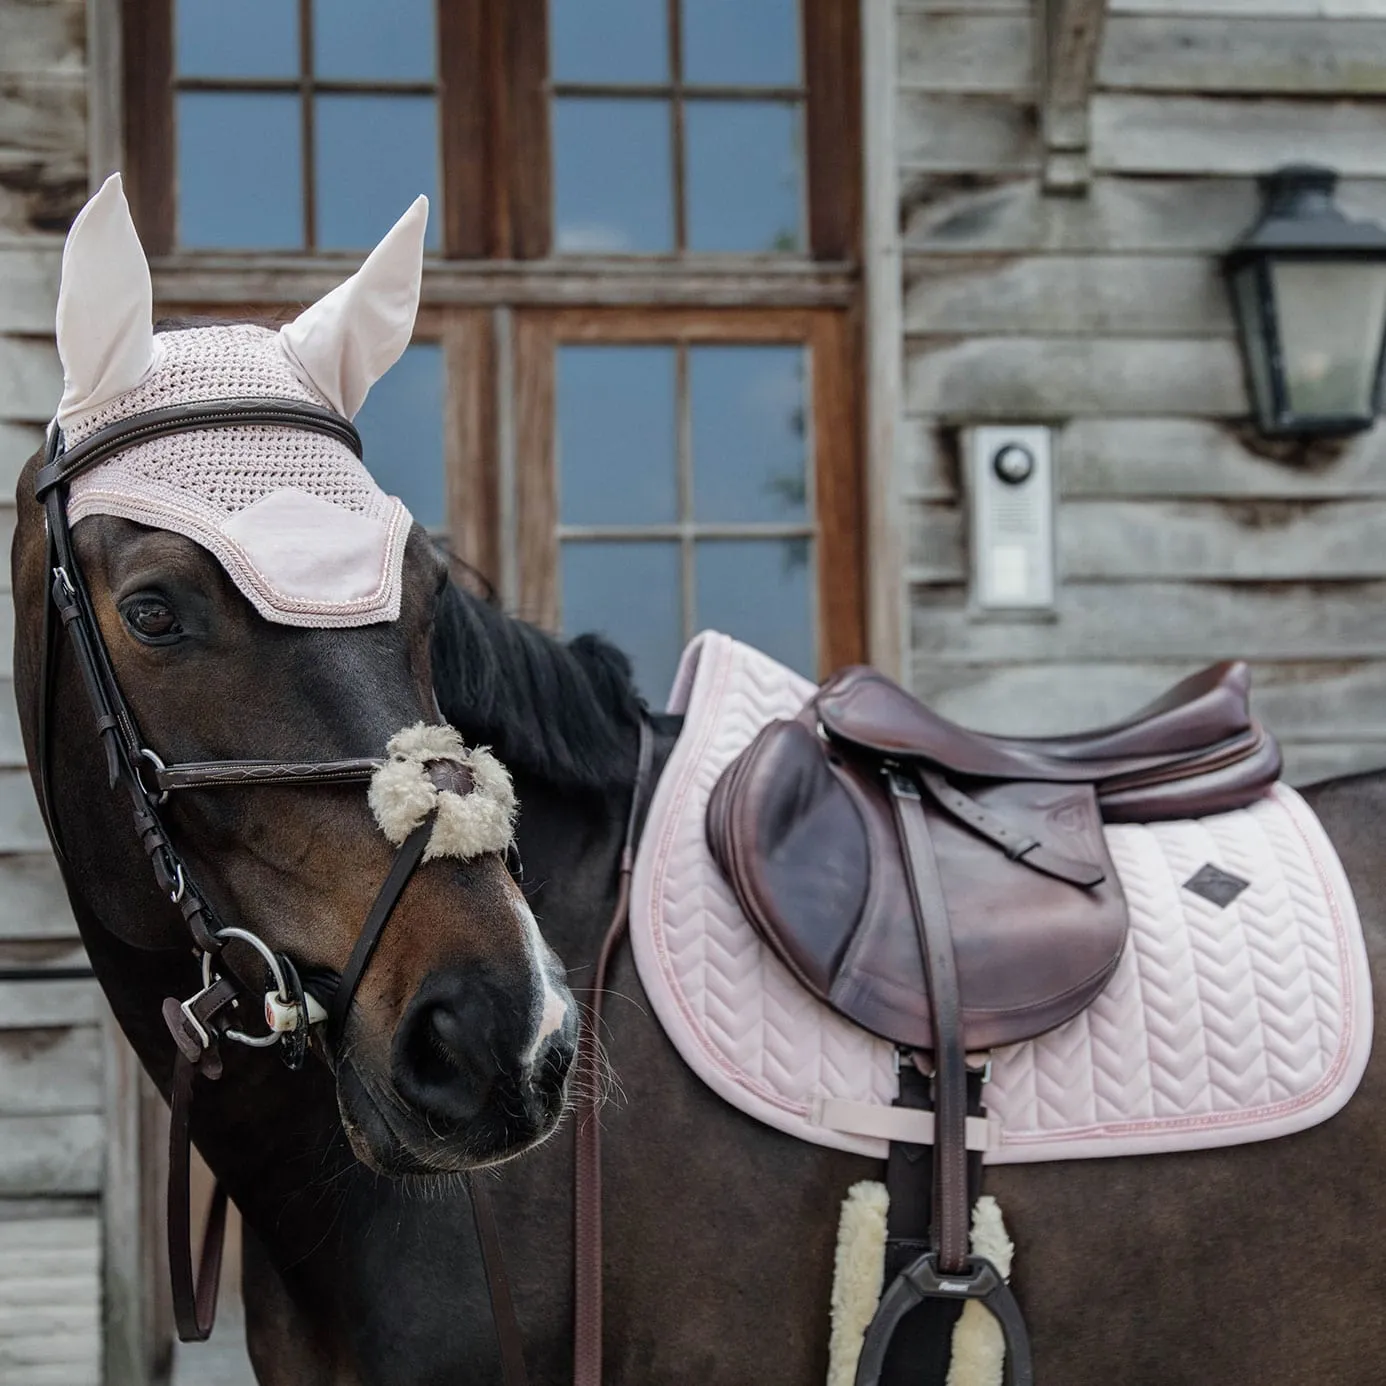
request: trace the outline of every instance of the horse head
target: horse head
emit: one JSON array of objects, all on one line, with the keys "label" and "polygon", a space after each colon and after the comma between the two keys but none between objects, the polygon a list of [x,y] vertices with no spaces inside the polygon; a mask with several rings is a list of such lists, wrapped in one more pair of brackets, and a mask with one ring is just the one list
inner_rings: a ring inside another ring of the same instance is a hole
[{"label": "horse head", "polygon": [[[279,331],[246,323],[153,330],[150,274],[118,178],[111,179],[76,220],[65,251],[57,327],[66,385],[47,449],[50,466],[117,432],[120,446],[56,488],[58,512],[35,499],[36,459],[21,478],[15,547],[16,681],[30,762],[77,911],[137,950],[189,950],[188,914],[164,897],[195,888],[218,951],[215,971],[233,973],[255,998],[269,989],[263,957],[282,956],[327,1005],[389,876],[393,906],[335,1027],[316,1026],[312,1050],[334,1069],[341,1121],[359,1159],[389,1175],[456,1171],[508,1157],[547,1137],[560,1117],[576,1033],[575,1005],[508,864],[515,802],[504,766],[442,724],[431,681],[430,634],[447,567],[424,531],[374,483],[350,447],[350,418],[408,342],[418,302],[426,202],[420,198],[351,278]],[[55,516],[69,543],[95,644],[128,720],[135,794],[173,847],[150,854],[178,879],[161,894],[131,826],[121,728],[105,727],[102,756],[77,654],[57,635],[45,646]],[[184,419],[177,433],[130,434],[129,423],[248,399],[280,402],[286,422]],[[225,771],[174,789],[165,768],[213,763]],[[417,866],[394,881],[404,843],[418,841]],[[330,766],[356,764],[366,771],[337,779]],[[317,779],[302,770],[312,761],[329,767]]]}]

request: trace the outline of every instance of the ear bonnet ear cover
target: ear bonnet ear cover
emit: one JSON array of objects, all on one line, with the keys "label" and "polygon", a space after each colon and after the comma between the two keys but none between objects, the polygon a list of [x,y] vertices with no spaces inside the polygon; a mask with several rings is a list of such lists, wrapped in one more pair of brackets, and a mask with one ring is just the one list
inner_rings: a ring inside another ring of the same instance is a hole
[{"label": "ear bonnet ear cover", "polygon": [[[66,384],[57,419],[69,445],[134,414],[173,405],[251,397],[300,401],[351,416],[408,343],[418,299],[427,199],[419,198],[355,274],[281,331],[247,324],[209,326],[152,334],[149,269],[116,174],[97,193],[73,225],[65,251],[57,324]],[[412,518],[399,499],[387,496],[347,446],[324,435],[292,428],[256,425],[202,430],[138,443],[72,481],[67,512],[72,525],[92,514],[114,515],[186,536],[213,552],[241,591],[267,620],[296,626],[339,627],[395,620],[399,615],[403,556]]]}]

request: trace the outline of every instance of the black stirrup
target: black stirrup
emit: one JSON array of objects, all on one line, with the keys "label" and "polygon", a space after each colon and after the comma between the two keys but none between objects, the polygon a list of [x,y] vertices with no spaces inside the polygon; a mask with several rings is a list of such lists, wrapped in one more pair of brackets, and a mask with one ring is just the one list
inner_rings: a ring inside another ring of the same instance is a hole
[{"label": "black stirrup", "polygon": [[866,1333],[855,1377],[855,1386],[878,1386],[891,1340],[903,1317],[928,1299],[977,1300],[995,1316],[1002,1329],[1005,1345],[1005,1386],[1034,1386],[1028,1334],[1017,1301],[1006,1283],[989,1260],[975,1256],[967,1257],[963,1270],[955,1274],[940,1272],[935,1251],[926,1252],[900,1273],[885,1292]]}]

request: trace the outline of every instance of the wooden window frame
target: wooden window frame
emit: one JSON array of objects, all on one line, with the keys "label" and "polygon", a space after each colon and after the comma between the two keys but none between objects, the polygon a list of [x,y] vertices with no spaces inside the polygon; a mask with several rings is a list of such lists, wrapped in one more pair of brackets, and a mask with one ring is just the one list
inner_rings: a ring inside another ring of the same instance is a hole
[{"label": "wooden window frame", "polygon": [[[554,85],[548,75],[548,0],[436,0],[443,261],[559,261],[564,268],[579,268],[589,257],[553,253],[552,242],[550,103]],[[858,256],[861,213],[860,43],[857,6],[840,0],[801,0],[803,46],[802,95],[806,138],[807,255],[678,255],[676,261],[815,263],[852,263]],[[209,252],[176,249],[174,17],[175,0],[126,0],[123,10],[125,147],[129,158],[128,197],[143,241],[150,256],[205,259]],[[306,130],[303,156],[311,241],[311,143]],[[380,83],[333,83],[332,90],[376,88]],[[306,71],[284,88],[308,92]],[[302,26],[312,0],[298,0]],[[649,265],[657,256],[618,257]],[[209,89],[242,83],[196,82]],[[301,264],[322,256],[294,255]],[[406,85],[432,91],[434,83]]]},{"label": "wooden window frame", "polygon": [[[552,252],[547,0],[437,0],[443,244],[425,263],[417,338],[444,346],[446,511],[452,549],[493,583],[507,607],[551,627],[556,611],[557,537],[553,530],[552,417],[554,347],[569,340],[801,342],[811,347],[817,508],[819,652],[823,670],[865,658],[860,337],[862,177],[859,6],[842,0],[801,0],[808,244],[802,254],[584,255]],[[340,283],[360,254],[245,252],[174,249],[173,0],[124,0],[126,191],[151,260],[156,301],[162,315],[284,319]]]}]

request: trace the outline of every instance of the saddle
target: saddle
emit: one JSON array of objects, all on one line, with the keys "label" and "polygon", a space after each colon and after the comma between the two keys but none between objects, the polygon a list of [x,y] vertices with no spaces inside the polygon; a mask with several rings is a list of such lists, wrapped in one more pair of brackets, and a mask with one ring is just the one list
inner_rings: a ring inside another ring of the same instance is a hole
[{"label": "saddle", "polygon": [[935,1124],[932,1188],[926,1201],[927,1249],[904,1266],[883,1298],[863,1348],[857,1386],[876,1382],[896,1323],[923,1298],[978,1298],[996,1313],[1008,1338],[1007,1382],[1030,1380],[1024,1325],[1007,1285],[989,1264],[967,1254],[968,1212],[978,1174],[969,1172],[965,1118],[980,1113],[981,1071],[969,1073],[968,1054],[1032,1038],[1069,1020],[1096,999],[1120,959],[1127,930],[1126,906],[1102,830],[1103,822],[1200,817],[1247,805],[1276,780],[1282,763],[1276,742],[1249,714],[1249,669],[1237,661],[1195,673],[1130,719],[1088,733],[1058,738],[996,738],[955,726],[875,670],[851,667],[829,678],[796,718],[770,722],[718,781],[706,813],[708,844],[749,922],[811,994],[903,1051],[901,1104],[933,1108]]}]

